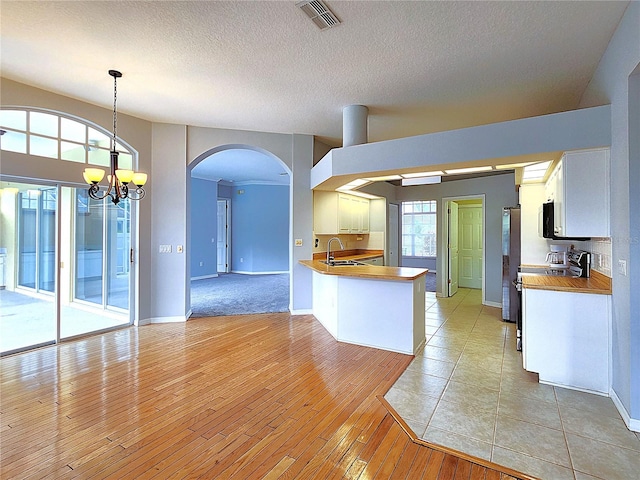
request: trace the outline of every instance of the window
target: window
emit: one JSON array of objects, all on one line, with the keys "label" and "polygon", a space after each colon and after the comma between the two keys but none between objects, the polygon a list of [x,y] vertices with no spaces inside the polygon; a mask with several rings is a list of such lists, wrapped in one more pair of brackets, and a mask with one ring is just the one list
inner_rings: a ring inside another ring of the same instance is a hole
[{"label": "window", "polygon": [[436,201],[402,202],[402,256],[429,257],[436,257],[436,219],[437,205]]},{"label": "window", "polygon": [[[109,134],[82,121],[67,117],[54,112],[39,111],[32,109],[26,110],[7,108],[1,108],[0,113],[0,128],[4,133],[0,138],[0,146],[1,150],[63,160],[69,162],[74,162],[106,167],[110,166],[110,154],[112,139]],[[118,161],[120,168],[133,169],[134,160],[133,152],[118,140],[115,147],[120,153]]]}]

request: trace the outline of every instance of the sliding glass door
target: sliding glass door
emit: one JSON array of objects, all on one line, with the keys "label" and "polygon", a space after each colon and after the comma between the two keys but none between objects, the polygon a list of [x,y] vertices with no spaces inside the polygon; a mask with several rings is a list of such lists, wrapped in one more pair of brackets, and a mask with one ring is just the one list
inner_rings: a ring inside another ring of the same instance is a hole
[{"label": "sliding glass door", "polygon": [[70,280],[72,286],[71,295],[71,304],[74,308],[63,308],[61,314],[61,337],[65,338],[123,325],[130,324],[129,307],[130,277],[130,203],[127,199],[115,205],[110,201],[99,201],[90,198],[85,189],[70,189],[69,196],[72,200],[73,225],[70,230],[74,236],[70,238],[73,268]]},{"label": "sliding glass door", "polygon": [[0,231],[0,253],[3,257],[0,290],[0,352],[9,352],[31,346],[38,346],[55,342],[57,337],[56,303],[56,236],[57,214],[57,188],[52,186],[33,185],[13,183],[9,184],[3,182],[0,197],[1,226]]},{"label": "sliding glass door", "polygon": [[121,201],[117,206],[109,201],[96,201],[89,198],[85,190],[69,187],[1,182],[0,209],[1,213],[0,248],[3,269],[0,273],[0,352],[4,354],[93,332],[131,324],[130,306],[131,278],[131,229],[132,215],[130,201]]}]

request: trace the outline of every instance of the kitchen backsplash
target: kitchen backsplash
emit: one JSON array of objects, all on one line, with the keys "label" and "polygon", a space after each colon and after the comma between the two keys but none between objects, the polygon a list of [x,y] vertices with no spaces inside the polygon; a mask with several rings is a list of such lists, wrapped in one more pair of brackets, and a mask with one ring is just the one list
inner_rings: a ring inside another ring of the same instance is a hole
[{"label": "kitchen backsplash", "polygon": [[[354,250],[358,249],[369,250],[384,250],[384,232],[371,232],[368,234],[354,234],[332,235],[314,235],[314,244],[313,253],[327,252],[327,243],[330,238],[337,236],[342,242],[346,250]],[[341,248],[336,242],[332,242],[332,250]],[[315,239],[318,239],[318,245],[315,247]]]},{"label": "kitchen backsplash", "polygon": [[587,251],[591,253],[591,268],[609,277],[612,277],[611,265],[612,267],[612,246],[610,238],[592,238],[591,240],[582,242],[576,242],[575,248]]}]

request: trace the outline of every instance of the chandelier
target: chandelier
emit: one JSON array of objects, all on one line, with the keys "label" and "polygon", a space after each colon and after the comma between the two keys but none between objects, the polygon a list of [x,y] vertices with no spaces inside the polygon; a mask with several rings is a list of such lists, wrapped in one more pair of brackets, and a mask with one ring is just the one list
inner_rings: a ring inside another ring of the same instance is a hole
[{"label": "chandelier", "polygon": [[106,190],[101,192],[101,185],[98,183],[105,177],[105,171],[99,168],[85,168],[83,175],[85,181],[89,184],[88,193],[91,198],[97,200],[102,200],[109,197],[115,205],[124,199],[139,200],[145,196],[145,191],[143,187],[147,180],[147,174],[126,169],[119,169],[118,164],[118,157],[119,153],[116,149],[117,141],[117,112],[116,108],[117,96],[117,79],[122,77],[122,73],[115,70],[108,70],[108,74],[114,78],[113,128],[113,132],[110,156],[110,173],[107,177],[107,185]]}]

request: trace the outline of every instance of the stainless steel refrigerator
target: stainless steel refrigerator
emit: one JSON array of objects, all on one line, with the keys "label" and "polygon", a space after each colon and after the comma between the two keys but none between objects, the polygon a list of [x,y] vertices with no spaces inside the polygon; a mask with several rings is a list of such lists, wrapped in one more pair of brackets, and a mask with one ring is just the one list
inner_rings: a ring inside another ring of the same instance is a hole
[{"label": "stainless steel refrigerator", "polygon": [[502,218],[502,317],[504,321],[517,322],[519,305],[518,293],[514,285],[516,280],[521,257],[520,228],[521,215],[520,206],[514,207],[504,207]]}]

